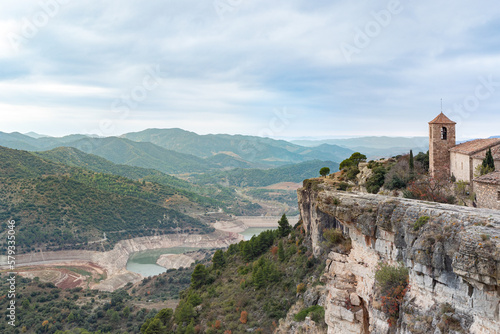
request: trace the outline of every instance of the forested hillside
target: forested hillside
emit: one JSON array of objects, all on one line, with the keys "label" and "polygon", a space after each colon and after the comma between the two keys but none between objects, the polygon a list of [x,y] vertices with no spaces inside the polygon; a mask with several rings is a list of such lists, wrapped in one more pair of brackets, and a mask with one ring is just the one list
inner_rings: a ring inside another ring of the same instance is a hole
[{"label": "forested hillside", "polygon": [[[285,317],[288,311],[309,287],[321,285],[320,277],[325,267],[325,262],[312,256],[311,247],[300,224],[291,229],[284,215],[277,230],[264,232],[248,241],[243,241],[235,245],[231,245],[227,251],[218,251],[214,254],[211,266],[197,265],[192,275],[190,288],[181,294],[181,300],[175,311],[163,309],[153,318],[147,319],[140,331],[145,334],[160,333],[164,334],[177,333],[243,333],[247,332],[264,333],[272,333],[277,327],[280,319]],[[324,323],[324,310],[320,305],[302,309],[295,317],[299,320],[308,315],[320,325]]]},{"label": "forested hillside", "polygon": [[[16,239],[19,250],[27,251],[39,248],[47,249],[90,248],[94,246],[91,242],[103,238],[104,231],[107,237],[106,246],[110,247],[118,240],[135,236],[169,233],[173,233],[179,229],[203,233],[211,230],[199,220],[183,213],[183,207],[198,208],[203,213],[203,207],[186,199],[173,188],[148,182],[139,182],[113,175],[98,173],[64,165],[39,158],[28,152],[9,149],[0,147],[0,219],[5,226],[7,220],[15,219],[18,227]],[[170,203],[169,199],[175,199]]]},{"label": "forested hillside", "polygon": [[281,182],[293,182],[297,183],[301,182],[305,179],[317,176],[321,167],[329,167],[331,172],[338,171],[339,164],[331,161],[325,161],[316,160],[270,169],[242,169],[240,168],[227,171],[220,171],[207,173],[193,176],[193,181],[202,184],[222,184],[240,187],[262,187]]},{"label": "forested hillside", "polygon": [[85,153],[75,148],[69,147],[60,147],[49,151],[41,152],[33,152],[33,154],[49,160],[76,167],[81,167],[95,172],[111,174],[128,178],[133,180],[157,183],[164,186],[174,192],[183,196],[191,201],[203,206],[215,209],[222,208],[225,212],[233,214],[243,214],[248,215],[262,213],[255,209],[248,200],[238,197],[234,190],[220,185],[198,185],[161,172],[156,170],[113,163],[101,157],[91,154]]}]

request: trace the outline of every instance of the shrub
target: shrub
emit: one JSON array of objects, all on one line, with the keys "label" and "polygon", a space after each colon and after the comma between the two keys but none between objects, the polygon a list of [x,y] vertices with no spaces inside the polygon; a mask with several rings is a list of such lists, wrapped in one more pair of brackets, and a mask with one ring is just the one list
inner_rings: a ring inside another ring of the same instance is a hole
[{"label": "shrub", "polygon": [[346,191],[349,185],[347,182],[340,182],[337,186],[337,190]]},{"label": "shrub", "polygon": [[345,176],[347,180],[354,180],[356,177],[360,172],[359,168],[356,166],[351,166],[345,169]]},{"label": "shrub", "polygon": [[303,283],[299,283],[297,286],[297,293],[302,293],[306,291],[306,285]]},{"label": "shrub", "polygon": [[428,216],[420,216],[417,221],[413,224],[413,230],[416,231],[417,231],[429,221],[430,217]]},{"label": "shrub", "polygon": [[368,178],[366,183],[365,185],[367,189],[368,192],[371,193],[375,194],[379,192],[380,188],[384,185],[386,171],[384,167],[377,167],[373,169],[373,174]]},{"label": "shrub", "polygon": [[242,311],[240,315],[240,321],[242,324],[246,324],[248,320],[248,312],[246,311]]},{"label": "shrub", "polygon": [[326,247],[342,253],[347,253],[351,248],[351,239],[345,237],[340,229],[325,229],[323,232],[323,236],[325,240]]},{"label": "shrub", "polygon": [[377,286],[380,290],[382,305],[382,310],[388,317],[388,322],[390,326],[394,325],[399,317],[399,308],[408,289],[408,278],[409,280],[408,268],[402,265],[394,266],[384,263],[380,263],[378,269],[375,274],[375,277]]},{"label": "shrub", "polygon": [[300,322],[305,320],[305,319],[308,315],[316,322],[324,321],[324,312],[325,312],[323,307],[318,305],[314,305],[307,308],[303,309],[294,316],[294,320]]}]

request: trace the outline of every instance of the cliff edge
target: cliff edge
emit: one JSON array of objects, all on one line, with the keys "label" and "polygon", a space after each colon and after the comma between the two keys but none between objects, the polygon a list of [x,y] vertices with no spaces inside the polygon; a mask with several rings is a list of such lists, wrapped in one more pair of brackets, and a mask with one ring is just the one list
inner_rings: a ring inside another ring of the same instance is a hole
[{"label": "cliff edge", "polygon": [[[318,257],[327,252],[325,317],[328,325],[328,333],[500,333],[500,211],[472,208],[375,195],[336,191],[334,187],[319,179],[304,180],[304,187],[298,190],[299,207],[305,231],[312,241],[314,255]],[[397,322],[390,324],[388,312],[382,306],[384,297],[377,286],[375,275],[381,263],[406,267],[408,271],[408,288],[397,313]],[[345,237],[350,239],[352,247],[347,251],[339,252],[325,248],[324,230],[334,228],[340,229]]]}]

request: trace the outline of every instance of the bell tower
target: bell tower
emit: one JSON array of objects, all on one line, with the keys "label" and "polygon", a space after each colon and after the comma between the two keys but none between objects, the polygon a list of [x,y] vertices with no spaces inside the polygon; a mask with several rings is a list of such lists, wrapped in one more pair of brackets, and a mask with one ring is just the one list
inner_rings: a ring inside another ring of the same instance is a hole
[{"label": "bell tower", "polygon": [[449,150],[456,145],[455,128],[456,122],[451,121],[448,117],[441,112],[436,118],[429,123],[429,172],[432,177],[450,177],[450,154]]}]

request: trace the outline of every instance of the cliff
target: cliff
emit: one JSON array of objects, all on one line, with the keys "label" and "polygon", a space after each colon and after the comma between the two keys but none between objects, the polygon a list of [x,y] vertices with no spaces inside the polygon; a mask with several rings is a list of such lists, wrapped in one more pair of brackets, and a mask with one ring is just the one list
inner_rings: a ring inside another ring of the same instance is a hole
[{"label": "cliff", "polygon": [[[325,277],[327,293],[325,304],[325,315],[329,333],[500,333],[500,269],[500,211],[477,209],[368,194],[340,192],[319,180],[305,180],[303,188],[298,190],[300,211],[306,233],[312,240],[314,255],[319,256],[326,251],[323,234],[324,229],[340,228],[345,236],[351,239],[352,249],[342,253],[331,251],[327,254],[327,265]],[[389,317],[381,306],[382,297],[375,281],[375,274],[382,261],[391,265],[403,264],[409,271],[409,288],[400,307],[397,322],[390,327],[388,321]],[[421,225],[416,225],[420,218]]]}]

